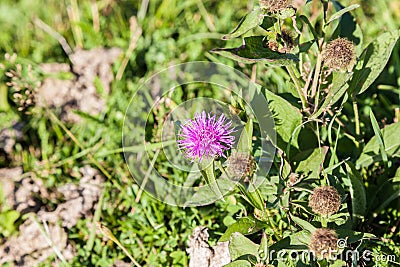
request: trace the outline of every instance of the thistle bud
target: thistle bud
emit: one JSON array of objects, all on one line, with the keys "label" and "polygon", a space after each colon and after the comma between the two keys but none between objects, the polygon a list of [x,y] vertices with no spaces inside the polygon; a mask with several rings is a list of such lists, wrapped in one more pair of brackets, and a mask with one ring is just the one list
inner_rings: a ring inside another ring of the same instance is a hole
[{"label": "thistle bud", "polygon": [[255,168],[255,161],[253,156],[246,152],[234,152],[227,160],[227,171],[230,176],[235,179],[248,178],[252,176]]},{"label": "thistle bud", "polygon": [[318,214],[325,216],[330,215],[335,213],[339,210],[341,203],[341,198],[338,192],[334,187],[330,186],[322,186],[314,189],[312,194],[310,195],[308,204],[312,211]]},{"label": "thistle bud", "polygon": [[319,228],[313,233],[310,239],[309,246],[310,250],[315,253],[317,257],[327,258],[334,253],[336,254],[338,247],[337,242],[338,244],[338,239],[337,235],[334,230],[329,229]]},{"label": "thistle bud", "polygon": [[336,70],[347,71],[345,70],[351,71],[355,63],[356,58],[354,50],[354,43],[345,38],[337,38],[328,43],[323,55],[324,63],[327,67]]}]

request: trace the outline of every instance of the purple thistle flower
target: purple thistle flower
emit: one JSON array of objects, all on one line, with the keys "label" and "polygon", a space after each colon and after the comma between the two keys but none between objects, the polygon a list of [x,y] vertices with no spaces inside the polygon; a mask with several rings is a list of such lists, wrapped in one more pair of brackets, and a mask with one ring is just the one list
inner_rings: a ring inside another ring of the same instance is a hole
[{"label": "purple thistle flower", "polygon": [[231,133],[236,132],[232,126],[232,121],[226,119],[223,113],[217,120],[216,116],[209,113],[207,117],[205,110],[201,113],[196,113],[193,119],[187,120],[181,127],[182,132],[178,135],[181,139],[177,141],[179,149],[184,151],[186,157],[192,161],[204,159],[202,158],[214,158],[218,156],[226,157],[224,151],[232,148],[235,138]]}]

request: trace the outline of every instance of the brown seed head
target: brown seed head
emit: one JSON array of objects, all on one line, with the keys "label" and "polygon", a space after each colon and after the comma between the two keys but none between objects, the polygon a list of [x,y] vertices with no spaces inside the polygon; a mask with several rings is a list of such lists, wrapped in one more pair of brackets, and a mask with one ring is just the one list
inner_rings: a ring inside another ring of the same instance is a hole
[{"label": "brown seed head", "polygon": [[230,176],[235,179],[248,178],[252,176],[255,168],[255,161],[253,156],[246,152],[235,152],[231,154],[231,155],[227,160],[227,171]]},{"label": "brown seed head", "polygon": [[313,251],[317,257],[327,258],[331,255],[332,255],[336,254],[338,247],[337,245],[338,239],[337,235],[334,230],[329,229],[319,228],[312,235],[310,239],[309,247],[311,251]]},{"label": "brown seed head", "polygon": [[291,6],[292,2],[291,0],[259,0],[260,7],[264,9],[266,9],[271,12],[278,12],[282,10]]},{"label": "brown seed head", "polygon": [[329,215],[336,213],[339,209],[341,204],[341,198],[338,192],[334,187],[330,186],[322,186],[314,189],[312,194],[309,197],[309,202],[308,204],[312,211],[316,213],[324,216]]},{"label": "brown seed head", "polygon": [[324,63],[327,67],[336,70],[340,70],[344,71],[346,70],[351,71],[355,63],[356,56],[355,55],[353,42],[352,42],[345,38],[337,38],[328,43],[323,55]]},{"label": "brown seed head", "polygon": [[18,111],[23,111],[28,114],[30,113],[29,109],[35,105],[37,100],[38,89],[41,84],[41,82],[35,73],[31,65],[27,65],[15,64],[6,72],[6,76],[10,78],[6,85],[9,86],[13,97],[13,101],[16,103]]},{"label": "brown seed head", "polygon": [[280,36],[283,41],[285,46],[284,49],[285,51],[283,52],[290,52],[291,49],[295,46],[296,42],[294,34],[291,31],[287,29],[282,29]]}]

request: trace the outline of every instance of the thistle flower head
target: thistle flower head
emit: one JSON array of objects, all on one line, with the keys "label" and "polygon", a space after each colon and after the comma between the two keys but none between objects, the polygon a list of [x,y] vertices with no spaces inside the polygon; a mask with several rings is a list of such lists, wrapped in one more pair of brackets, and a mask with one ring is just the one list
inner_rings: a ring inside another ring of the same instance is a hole
[{"label": "thistle flower head", "polygon": [[337,235],[334,230],[329,229],[319,228],[313,233],[310,239],[309,246],[310,250],[314,252],[317,257],[325,257],[327,258],[331,255],[328,255],[334,253],[337,251],[338,247],[337,243],[338,239]]},{"label": "thistle flower head", "polygon": [[199,160],[206,158],[225,157],[224,152],[232,147],[235,137],[231,134],[235,131],[231,121],[226,118],[222,113],[218,119],[210,113],[208,115],[204,110],[203,112],[195,114],[194,119],[187,120],[181,127],[181,132],[179,135],[178,145],[179,149],[183,151],[186,157],[192,161]]},{"label": "thistle flower head", "polygon": [[324,216],[329,215],[336,213],[339,209],[341,204],[341,198],[338,192],[334,187],[330,186],[322,186],[314,189],[312,193],[309,198],[309,207],[311,207],[312,211],[316,213]]},{"label": "thistle flower head", "polygon": [[266,9],[271,12],[278,12],[290,6],[292,2],[291,0],[259,0],[260,7],[264,9]]},{"label": "thistle flower head", "polygon": [[350,71],[353,67],[355,63],[355,56],[354,47],[354,43],[345,38],[337,38],[328,43],[323,56],[324,60],[324,64],[328,67],[335,70],[348,70]]}]

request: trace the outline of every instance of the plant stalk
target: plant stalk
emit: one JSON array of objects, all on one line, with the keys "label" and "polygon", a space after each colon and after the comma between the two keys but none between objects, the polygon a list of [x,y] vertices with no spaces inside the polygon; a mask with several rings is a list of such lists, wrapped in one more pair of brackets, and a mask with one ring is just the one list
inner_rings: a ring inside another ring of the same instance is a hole
[{"label": "plant stalk", "polygon": [[300,81],[297,76],[296,76],[292,66],[288,65],[286,68],[289,74],[289,75],[294,83],[298,93],[301,100],[303,110],[307,109],[308,106],[306,98],[302,90],[302,87]]},{"label": "plant stalk", "polygon": [[313,98],[315,99],[314,103],[315,107],[314,109],[316,110],[318,105],[319,97],[319,92],[317,92],[317,90],[319,86],[319,81],[322,65],[322,51],[321,53],[323,40],[324,39],[320,40],[319,49],[314,75],[311,88],[311,98]]},{"label": "plant stalk", "polygon": [[6,85],[0,85],[0,111],[8,111],[10,107],[8,101],[8,89]]},{"label": "plant stalk", "polygon": [[327,217],[323,216],[321,216],[321,225],[323,228],[327,228]]},{"label": "plant stalk", "polygon": [[358,108],[357,99],[355,95],[352,96],[353,101],[352,101],[354,113],[355,119],[355,128],[356,140],[356,144],[357,148],[359,148],[359,144],[360,130],[360,125],[359,112]]}]

